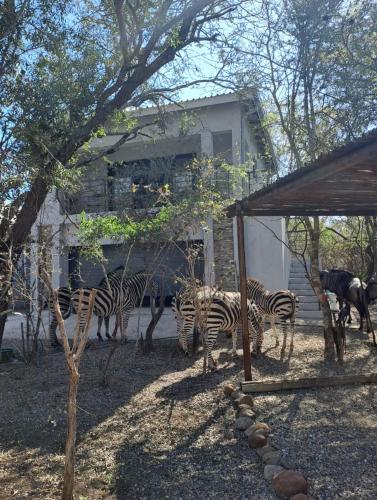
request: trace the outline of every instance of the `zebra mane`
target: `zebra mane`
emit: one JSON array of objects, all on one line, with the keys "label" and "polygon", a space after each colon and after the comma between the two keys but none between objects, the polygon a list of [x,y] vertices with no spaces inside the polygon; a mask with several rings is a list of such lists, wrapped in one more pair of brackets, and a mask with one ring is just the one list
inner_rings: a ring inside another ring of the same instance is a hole
[{"label": "zebra mane", "polygon": [[247,284],[254,287],[258,287],[259,290],[266,292],[268,292],[268,291],[265,286],[261,281],[257,279],[252,277],[248,277],[247,280]]}]

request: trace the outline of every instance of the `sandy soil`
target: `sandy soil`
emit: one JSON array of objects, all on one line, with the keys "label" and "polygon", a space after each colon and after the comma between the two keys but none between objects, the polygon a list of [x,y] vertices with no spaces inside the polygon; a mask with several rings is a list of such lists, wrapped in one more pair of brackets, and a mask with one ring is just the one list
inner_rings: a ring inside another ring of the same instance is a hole
[{"label": "sandy soil", "polygon": [[[189,499],[193,498],[274,499],[275,495],[263,477],[263,468],[255,452],[248,447],[240,432],[234,430],[234,411],[228,399],[223,396],[221,386],[224,381],[238,382],[242,377],[241,360],[231,360],[230,340],[221,335],[218,342],[219,372],[202,375],[202,357],[184,358],[173,340],[155,341],[155,352],[147,356],[136,352],[133,342],[118,348],[113,360],[109,387],[100,386],[101,370],[110,346],[88,349],[82,361],[78,408],[77,499]],[[311,495],[316,499],[373,499],[377,498],[375,463],[377,451],[376,386],[345,387],[264,394],[254,397],[260,419],[268,422],[273,428],[273,441],[283,450],[286,460],[309,478]],[[10,364],[0,364],[0,469],[1,499],[22,498],[56,499],[60,496],[64,460],[66,387],[67,374],[62,353],[49,353],[46,349],[38,367]],[[252,362],[254,380],[324,374],[371,372],[375,370],[376,352],[367,336],[354,330],[348,331],[345,367],[326,366],[322,361],[323,338],[321,328],[299,326],[293,341],[275,348],[273,340],[266,334],[263,357]]]}]

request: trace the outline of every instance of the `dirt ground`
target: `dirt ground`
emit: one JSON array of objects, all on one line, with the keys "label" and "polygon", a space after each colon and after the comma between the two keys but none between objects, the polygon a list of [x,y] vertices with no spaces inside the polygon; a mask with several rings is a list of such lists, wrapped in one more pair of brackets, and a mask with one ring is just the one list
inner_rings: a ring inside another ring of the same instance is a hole
[{"label": "dirt ground", "polygon": [[[237,383],[242,377],[242,359],[232,360],[230,340],[221,335],[215,355],[219,357],[219,372],[202,375],[202,357],[185,358],[178,350],[175,341],[155,341],[155,352],[147,356],[135,352],[135,343],[119,347],[114,356],[109,387],[100,386],[101,370],[110,346],[87,350],[82,361],[78,408],[77,499],[170,499],[219,498],[268,500],[276,498],[263,476],[263,468],[255,452],[248,447],[240,432],[234,430],[234,409],[222,393],[222,384],[226,381]],[[273,441],[282,449],[287,462],[302,471],[309,481],[311,496],[316,499],[376,499],[377,412],[376,387],[372,385],[262,394],[255,397],[255,405],[261,419],[273,427]],[[38,368],[21,364],[0,364],[0,499],[17,498],[60,499],[64,458],[67,372],[62,354],[45,352]],[[275,348],[270,335],[266,334],[263,357],[252,362],[254,380],[324,374],[375,372],[376,352],[367,336],[352,329],[347,332],[347,350],[344,367],[325,366],[322,360],[323,339],[320,327],[296,327],[294,342]]]}]

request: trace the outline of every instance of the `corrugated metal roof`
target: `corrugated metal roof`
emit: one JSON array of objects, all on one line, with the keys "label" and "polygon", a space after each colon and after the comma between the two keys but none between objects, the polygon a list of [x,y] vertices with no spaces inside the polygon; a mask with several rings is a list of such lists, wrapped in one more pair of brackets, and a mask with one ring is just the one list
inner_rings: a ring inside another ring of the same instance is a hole
[{"label": "corrugated metal roof", "polygon": [[274,183],[229,206],[227,210],[228,216],[232,217],[236,215],[238,209],[242,215],[258,216],[267,215],[377,215],[377,127],[356,140],[343,145],[329,153],[323,155],[311,164],[283,177]]}]

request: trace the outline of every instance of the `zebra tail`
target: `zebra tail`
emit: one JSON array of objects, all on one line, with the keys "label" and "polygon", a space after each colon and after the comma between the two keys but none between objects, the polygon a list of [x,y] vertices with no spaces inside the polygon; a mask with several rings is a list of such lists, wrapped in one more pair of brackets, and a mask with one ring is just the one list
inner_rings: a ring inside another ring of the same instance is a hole
[{"label": "zebra tail", "polygon": [[298,297],[294,294],[293,293],[291,294],[292,300],[292,314],[290,319],[291,323],[295,323],[296,316],[297,312],[299,309],[299,301]]}]

